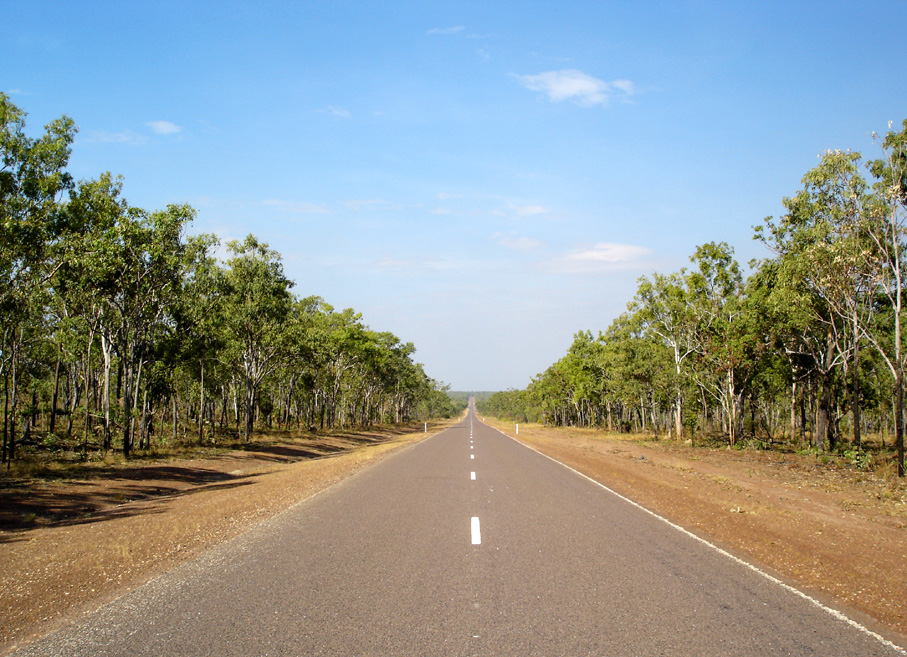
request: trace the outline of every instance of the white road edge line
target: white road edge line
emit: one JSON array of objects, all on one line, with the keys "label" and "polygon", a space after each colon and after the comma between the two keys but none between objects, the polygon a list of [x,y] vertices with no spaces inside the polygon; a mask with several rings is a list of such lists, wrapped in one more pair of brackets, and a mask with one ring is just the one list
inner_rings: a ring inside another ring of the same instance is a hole
[{"label": "white road edge line", "polygon": [[471,517],[471,539],[472,545],[477,545],[481,544],[480,522],[478,517]]},{"label": "white road edge line", "polygon": [[735,562],[749,569],[786,590],[807,601],[830,615],[878,641],[885,646],[907,656],[907,650],[890,641],[839,611],[828,606],[796,588],[769,574],[752,564],[736,556],[688,530],[610,488],[587,475],[553,458],[499,430],[495,429],[499,433],[519,444],[566,468],[632,505]]}]

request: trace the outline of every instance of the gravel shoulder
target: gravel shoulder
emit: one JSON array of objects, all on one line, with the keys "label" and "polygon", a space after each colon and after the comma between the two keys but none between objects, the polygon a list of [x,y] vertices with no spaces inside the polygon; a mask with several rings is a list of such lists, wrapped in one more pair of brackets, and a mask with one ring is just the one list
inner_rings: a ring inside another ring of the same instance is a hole
[{"label": "gravel shoulder", "polygon": [[640,442],[594,430],[520,425],[518,436],[513,425],[486,419],[488,423],[533,448],[556,459],[796,587],[905,647],[907,640],[907,485],[859,471],[823,463],[810,455],[690,447],[669,442]]},{"label": "gravel shoulder", "polygon": [[90,612],[161,574],[346,478],[395,451],[430,436],[456,421],[430,423],[427,430],[376,429],[367,432],[333,433],[306,438],[268,440],[210,458],[133,463],[125,467],[103,467],[63,480],[0,481],[0,654],[5,654]]}]

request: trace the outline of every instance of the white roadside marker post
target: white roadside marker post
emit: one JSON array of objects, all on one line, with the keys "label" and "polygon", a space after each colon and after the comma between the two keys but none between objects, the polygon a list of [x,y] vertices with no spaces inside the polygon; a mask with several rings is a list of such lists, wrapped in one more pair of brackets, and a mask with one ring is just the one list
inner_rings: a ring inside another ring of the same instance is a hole
[{"label": "white roadside marker post", "polygon": [[516,433],[518,436],[519,432],[519,424],[516,424]]}]

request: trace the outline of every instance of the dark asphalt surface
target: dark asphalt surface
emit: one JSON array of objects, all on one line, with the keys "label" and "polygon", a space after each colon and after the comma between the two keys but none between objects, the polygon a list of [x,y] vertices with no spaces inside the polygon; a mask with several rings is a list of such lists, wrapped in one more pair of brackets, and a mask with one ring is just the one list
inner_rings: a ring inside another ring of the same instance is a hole
[{"label": "dark asphalt surface", "polygon": [[[525,656],[756,655],[886,656],[902,654],[567,469],[470,417],[462,423],[395,455],[110,604],[84,620],[20,651],[16,655],[155,656],[311,655],[354,656]],[[479,517],[482,544],[471,544],[472,517]]]}]

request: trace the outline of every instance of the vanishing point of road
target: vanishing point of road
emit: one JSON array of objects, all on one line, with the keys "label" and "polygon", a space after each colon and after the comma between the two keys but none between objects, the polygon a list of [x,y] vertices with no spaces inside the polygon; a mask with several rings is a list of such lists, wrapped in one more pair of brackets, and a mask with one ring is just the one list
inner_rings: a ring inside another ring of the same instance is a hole
[{"label": "vanishing point of road", "polygon": [[907,654],[901,649],[658,518],[582,476],[481,423],[472,409],[463,421],[388,458],[119,599],[78,622],[19,651],[16,655],[101,656],[432,656],[598,656],[805,655],[869,657]]}]

